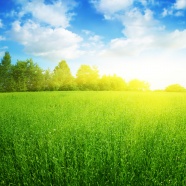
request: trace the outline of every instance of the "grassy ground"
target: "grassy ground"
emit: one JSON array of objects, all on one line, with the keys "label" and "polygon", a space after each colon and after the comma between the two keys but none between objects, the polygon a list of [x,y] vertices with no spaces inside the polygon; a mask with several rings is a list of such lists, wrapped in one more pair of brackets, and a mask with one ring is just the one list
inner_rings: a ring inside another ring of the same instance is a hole
[{"label": "grassy ground", "polygon": [[69,186],[98,185],[102,186],[107,185],[125,186],[129,185],[133,186],[148,185],[167,185],[182,186],[186,185],[186,94],[182,93],[139,93],[117,92],[40,92],[38,93],[6,93],[0,94],[0,185],[26,185],[30,186],[41,185],[60,185]]}]

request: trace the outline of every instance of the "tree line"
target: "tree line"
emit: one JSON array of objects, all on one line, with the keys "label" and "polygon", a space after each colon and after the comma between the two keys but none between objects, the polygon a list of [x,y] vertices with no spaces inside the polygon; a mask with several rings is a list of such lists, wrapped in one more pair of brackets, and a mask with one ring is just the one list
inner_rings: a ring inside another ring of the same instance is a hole
[{"label": "tree line", "polygon": [[88,65],[81,65],[76,74],[76,77],[73,76],[69,67],[67,63],[63,60],[55,67],[53,71],[49,70],[44,70],[35,63],[34,63],[32,59],[28,59],[24,61],[18,60],[14,66],[11,62],[11,57],[9,52],[5,52],[0,64],[0,92],[10,92],[41,91],[59,91],[82,90],[95,90],[95,91],[99,90],[103,91],[105,90],[110,91],[108,90],[117,91],[148,91],[150,88],[150,83],[136,79],[134,79],[127,83],[124,79],[116,75],[106,75],[100,76],[97,67],[92,67]]}]

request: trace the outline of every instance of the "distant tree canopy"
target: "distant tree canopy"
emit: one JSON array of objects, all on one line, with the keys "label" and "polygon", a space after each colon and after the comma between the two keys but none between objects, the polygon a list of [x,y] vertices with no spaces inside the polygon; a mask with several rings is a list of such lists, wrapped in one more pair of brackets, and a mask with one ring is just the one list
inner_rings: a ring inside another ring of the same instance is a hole
[{"label": "distant tree canopy", "polygon": [[38,91],[43,89],[43,79],[44,77],[42,73],[43,71],[39,66],[32,61],[32,59],[31,59],[24,61],[20,61],[18,60],[16,64],[13,66],[12,67],[12,75],[14,82],[15,87],[14,88],[15,91]]},{"label": "distant tree canopy", "polygon": [[73,90],[73,89],[75,85],[75,81],[72,75],[69,67],[66,62],[66,61],[62,60],[64,61],[62,61],[57,65],[59,66],[56,66],[53,72],[52,78],[53,86],[55,90]]},{"label": "distant tree canopy", "polygon": [[9,53],[10,52],[5,52],[5,54],[1,61],[0,66],[0,91],[5,92],[9,91],[13,91],[12,72],[11,57]]},{"label": "distant tree canopy", "polygon": [[[148,82],[135,79],[132,80],[127,83],[124,79],[116,75],[104,75],[100,77],[98,68],[94,66],[92,67],[88,65],[81,65],[77,71],[76,77],[73,76],[69,67],[65,60],[60,61],[53,71],[49,70],[44,70],[39,67],[38,64],[34,63],[32,59],[28,59],[23,61],[18,60],[13,66],[9,52],[6,51],[0,63],[0,92],[27,91],[56,91],[81,90],[85,90],[116,91],[146,91],[150,90],[150,85]],[[166,87],[165,91],[172,92],[181,92],[185,91],[185,88],[177,84]]]},{"label": "distant tree canopy", "polygon": [[184,87],[178,84],[174,84],[167,86],[165,89],[166,92],[185,92],[186,90]]},{"label": "distant tree canopy", "polygon": [[77,72],[76,77],[76,81],[77,85],[80,90],[98,90],[99,73],[98,69],[96,67],[92,67],[92,68],[88,65],[81,65],[78,71]]},{"label": "distant tree canopy", "polygon": [[139,80],[138,79],[135,79],[131,80],[128,84],[128,90],[135,91],[146,91],[150,90],[150,84],[148,82]]},{"label": "distant tree canopy", "polygon": [[120,91],[127,90],[127,83],[120,77],[115,75],[111,76],[104,75],[100,80],[99,82],[99,86],[100,90],[111,90]]}]

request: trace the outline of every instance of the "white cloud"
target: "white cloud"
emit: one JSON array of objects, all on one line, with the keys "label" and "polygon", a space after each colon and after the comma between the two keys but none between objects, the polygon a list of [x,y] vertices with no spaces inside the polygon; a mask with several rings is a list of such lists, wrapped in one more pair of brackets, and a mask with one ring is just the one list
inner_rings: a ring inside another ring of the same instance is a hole
[{"label": "white cloud", "polygon": [[22,9],[19,13],[19,16],[22,17],[27,14],[31,14],[34,19],[41,23],[45,23],[50,25],[54,27],[61,27],[65,28],[69,26],[69,21],[70,21],[73,14],[68,11],[72,9],[71,8],[75,6],[75,2],[74,4],[73,1],[68,1],[68,5],[66,1],[54,1],[53,4],[45,4],[44,0],[39,0],[25,1],[27,0],[21,1],[23,0],[17,2],[20,3],[22,5]]},{"label": "white cloud", "polygon": [[168,14],[168,10],[165,8],[164,7],[162,14],[163,17],[166,17]]},{"label": "white cloud", "polygon": [[173,9],[172,8],[166,9],[168,8],[164,8],[162,14],[163,17],[165,17],[169,15],[173,15]]},{"label": "white cloud", "polygon": [[6,38],[0,35],[0,41],[6,40]]},{"label": "white cloud", "polygon": [[182,31],[176,30],[168,35],[168,38],[169,42],[167,42],[167,47],[169,47],[169,48],[178,50],[182,49],[186,49],[186,29]]},{"label": "white cloud", "polygon": [[145,8],[149,5],[157,5],[160,3],[154,0],[90,0],[94,5],[97,10],[103,14],[106,19],[112,19],[116,14],[120,12],[124,12],[134,7],[135,2],[140,2]]},{"label": "white cloud", "polygon": [[158,5],[160,3],[158,1],[152,0],[135,0],[138,1],[144,6],[146,6],[150,4],[151,5]]},{"label": "white cloud", "polygon": [[15,0],[20,6],[20,11],[16,13],[18,16],[18,20],[13,22],[11,30],[9,32],[11,38],[24,46],[24,49],[26,53],[36,56],[39,56],[54,61],[64,59],[72,59],[80,56],[84,52],[80,49],[80,45],[82,41],[82,38],[76,34],[66,29],[70,24],[70,20],[72,16],[71,10],[76,4],[74,0],[67,0],[69,1],[61,0],[53,0],[46,4],[46,1],[42,0]]},{"label": "white cloud", "polygon": [[0,28],[4,27],[3,26],[2,20],[0,18]]},{"label": "white cloud", "polygon": [[139,1],[143,5],[152,4],[155,2],[152,0],[128,0],[124,1],[118,0],[111,0],[113,1],[107,0],[95,0],[91,1],[93,2],[98,11],[99,11],[104,15],[106,19],[116,19],[122,22],[124,27],[123,33],[127,38],[136,37],[141,37],[142,35],[146,35],[155,31],[161,28],[158,26],[158,21],[156,21],[153,17],[153,11],[147,8],[141,9],[134,7],[134,3],[135,1]]},{"label": "white cloud", "polygon": [[114,56],[118,58],[119,57],[124,57],[131,56],[129,57],[136,56],[140,55],[140,53],[148,49],[152,44],[155,38],[151,37],[146,36],[148,37],[138,38],[130,38],[126,39],[122,38],[113,39],[110,43],[110,44],[109,48],[102,51],[101,54],[103,56],[110,56],[114,57]]},{"label": "white cloud", "polygon": [[120,19],[122,22],[124,27],[123,32],[124,36],[120,38],[116,38],[112,40],[111,41],[108,47],[103,50],[100,52],[101,56],[109,56],[116,57],[131,56],[135,56],[139,55],[144,51],[149,50],[154,44],[156,37],[157,33],[161,32],[163,27],[163,26],[159,24],[159,22],[155,20],[153,16],[153,12],[151,10],[147,9],[143,12],[136,8],[127,11],[122,15],[120,15]]},{"label": "white cloud", "polygon": [[176,30],[166,35],[165,34],[160,32],[160,33],[153,36],[144,36],[136,38],[119,38],[115,39],[110,42],[110,46],[106,49],[101,51],[101,56],[110,56],[115,58],[122,57],[120,58],[133,57],[142,55],[146,56],[146,54],[150,54],[152,52],[154,53],[158,51],[159,55],[165,53],[171,54],[176,53],[182,50],[186,50],[186,30],[181,31],[177,30]]},{"label": "white cloud", "polygon": [[147,5],[147,0],[139,0],[140,3],[145,6]]},{"label": "white cloud", "polygon": [[124,1],[118,0],[92,0],[92,2],[96,8],[99,12],[103,13],[106,19],[111,18],[112,15],[117,12],[122,11],[126,9],[132,5],[134,0],[122,0]]},{"label": "white cloud", "polygon": [[10,32],[10,33],[13,39],[20,43],[25,47],[25,51],[30,54],[37,56],[40,56],[48,58],[59,59],[63,58],[67,59],[74,58],[80,55],[81,51],[79,49],[79,45],[82,40],[82,38],[75,34],[63,28],[58,28],[42,27],[41,25],[30,20],[28,20],[25,24],[21,25],[20,21],[16,21],[12,24],[12,28]]},{"label": "white cloud", "polygon": [[151,10],[147,9],[145,10],[144,14],[140,12],[140,10],[136,8],[134,8],[126,13],[123,17],[122,20],[123,20],[123,24],[125,28],[123,31],[124,35],[128,38],[137,38],[143,36],[151,35],[160,28],[159,24],[153,17],[153,13]]},{"label": "white cloud", "polygon": [[176,3],[174,5],[175,9],[186,9],[186,0],[176,0]]},{"label": "white cloud", "polygon": [[[0,41],[6,40],[6,38],[5,37],[0,35]],[[1,18],[0,21],[0,28],[3,28],[3,24]]]},{"label": "white cloud", "polygon": [[81,46],[81,47],[84,51],[86,53],[83,53],[87,56],[91,57],[97,55],[100,51],[101,50],[105,47],[105,45],[102,40],[103,38],[99,35],[97,35],[93,32],[89,30],[82,30],[82,33],[84,33],[84,41]]},{"label": "white cloud", "polygon": [[155,39],[151,48],[156,49],[161,49],[162,51],[170,53],[180,51],[178,50],[186,49],[186,30],[181,31],[177,30],[174,31],[169,33],[170,34],[162,35],[157,35]]},{"label": "white cloud", "polygon": [[5,16],[8,17],[14,18],[18,16],[18,14],[15,10],[11,10],[11,11],[6,13]]},{"label": "white cloud", "polygon": [[146,53],[154,51],[165,52],[175,52],[182,49],[186,49],[186,30],[182,31],[176,30],[168,34],[164,32],[165,26],[160,24],[153,16],[153,12],[151,10],[147,9],[143,12],[136,8],[134,8],[125,13],[121,19],[123,21],[124,29],[123,31],[124,37],[118,38],[111,40],[109,47],[101,51],[101,56],[110,56],[118,58],[119,57],[133,56],[138,56],[142,54],[142,53]]},{"label": "white cloud", "polygon": [[184,13],[181,11],[177,11],[175,14],[176,17],[179,17],[184,16]]},{"label": "white cloud", "polygon": [[[183,10],[180,10],[183,8],[177,8],[177,6],[175,3],[173,6],[166,8],[163,9],[163,11],[161,15],[162,15],[162,17],[170,16],[174,16],[179,17],[184,16],[184,14]],[[186,3],[186,0],[185,1]]]}]

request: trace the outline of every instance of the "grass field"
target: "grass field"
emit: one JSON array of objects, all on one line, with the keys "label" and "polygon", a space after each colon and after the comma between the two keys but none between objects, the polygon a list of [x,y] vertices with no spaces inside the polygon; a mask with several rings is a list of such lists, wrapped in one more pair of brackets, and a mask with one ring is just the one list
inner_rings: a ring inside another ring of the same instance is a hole
[{"label": "grass field", "polygon": [[22,185],[35,186],[40,185],[49,186],[56,185],[73,186],[94,185],[137,186],[144,185],[151,186],[155,185],[182,186],[186,186],[186,93],[151,93],[107,92],[40,92],[36,93],[6,93],[0,94],[0,186],[15,185],[15,186]]}]

